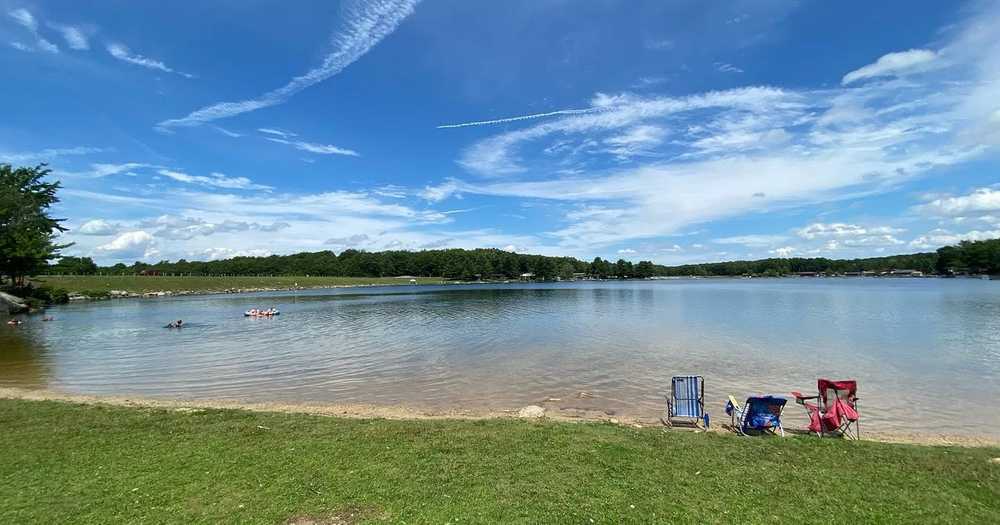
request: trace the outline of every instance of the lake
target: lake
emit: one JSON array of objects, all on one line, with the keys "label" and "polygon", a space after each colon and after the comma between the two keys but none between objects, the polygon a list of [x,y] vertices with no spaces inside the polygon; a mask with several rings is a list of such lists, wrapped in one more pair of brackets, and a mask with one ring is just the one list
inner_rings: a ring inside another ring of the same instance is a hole
[{"label": "lake", "polygon": [[[0,386],[50,389],[70,393],[184,399],[402,405],[422,409],[503,410],[536,403],[566,412],[593,412],[655,420],[660,414],[672,374],[705,375],[709,412],[721,423],[726,394],[814,392],[817,376],[860,381],[862,431],[1000,436],[1000,330],[1000,282],[963,279],[720,279],[443,286],[408,286],[104,301],[48,309],[54,323],[32,315],[23,326],[0,328]],[[278,306],[283,313],[276,318],[254,319],[241,315],[248,308]],[[790,401],[785,413],[802,421],[803,410]],[[162,327],[178,317],[190,325],[179,331]]]}]

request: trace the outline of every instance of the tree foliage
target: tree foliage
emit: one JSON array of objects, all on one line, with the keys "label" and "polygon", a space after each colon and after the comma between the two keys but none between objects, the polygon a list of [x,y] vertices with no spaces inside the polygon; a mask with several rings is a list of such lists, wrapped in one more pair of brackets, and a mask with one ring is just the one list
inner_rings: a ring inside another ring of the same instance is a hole
[{"label": "tree foliage", "polygon": [[59,256],[59,250],[69,245],[59,245],[54,242],[55,236],[66,229],[60,225],[63,220],[50,217],[49,208],[58,201],[56,194],[60,186],[58,182],[43,182],[51,171],[43,164],[33,167],[14,168],[8,164],[0,164],[0,275],[7,276],[15,284],[22,284],[24,278],[46,268],[49,261]]},{"label": "tree foliage", "polygon": [[962,272],[977,274],[988,274],[995,275],[1000,274],[1000,239],[979,241],[962,241],[956,246],[943,247],[937,251],[938,259],[936,265],[937,272],[944,275]]},{"label": "tree foliage", "polygon": [[809,272],[828,274],[842,274],[850,272],[883,272],[902,269],[945,274],[955,271],[1000,273],[1000,240],[964,242],[957,246],[942,248],[937,252],[844,260],[821,258],[775,258],[750,261],[733,261],[667,267],[647,261],[635,263],[621,259],[613,263],[598,257],[588,263],[574,258],[519,254],[495,249],[364,252],[356,250],[345,250],[339,254],[329,251],[300,253],[282,256],[242,257],[213,261],[163,261],[153,264],[137,262],[129,266],[121,263],[108,267],[98,267],[89,258],[65,257],[49,269],[52,274],[138,274],[213,275],[294,275],[376,277],[411,275],[462,280],[494,280],[517,279],[528,273],[534,279],[548,280],[584,276],[600,278],[645,278],[661,276],[778,276]]}]

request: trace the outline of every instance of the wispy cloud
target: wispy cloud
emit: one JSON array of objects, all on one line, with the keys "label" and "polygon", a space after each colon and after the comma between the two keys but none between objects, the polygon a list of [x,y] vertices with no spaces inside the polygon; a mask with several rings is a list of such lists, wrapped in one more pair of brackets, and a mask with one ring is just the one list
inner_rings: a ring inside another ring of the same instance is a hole
[{"label": "wispy cloud", "polygon": [[343,9],[342,23],[331,39],[333,48],[321,65],[291,80],[285,85],[254,98],[232,102],[222,102],[201,108],[184,117],[162,121],[157,126],[161,128],[196,126],[209,122],[284,103],[288,99],[303,90],[335,75],[360,58],[383,39],[394,31],[401,22],[413,12],[419,0],[387,0],[364,2],[356,0]]},{"label": "wispy cloud", "polygon": [[37,162],[49,162],[56,158],[66,156],[80,156],[104,152],[107,149],[92,147],[78,146],[69,148],[49,148],[35,152],[9,153],[4,153],[0,152],[0,161],[15,164],[19,164]]},{"label": "wispy cloud", "polygon": [[348,149],[332,145],[311,143],[310,142],[289,140],[273,137],[267,137],[266,140],[282,144],[289,145],[299,150],[311,153],[325,155],[334,155],[359,156],[358,152]]},{"label": "wispy cloud", "polygon": [[50,53],[58,53],[60,49],[56,45],[44,38],[38,31],[38,22],[29,10],[22,8],[18,8],[8,12],[8,15],[18,24],[28,30],[35,39],[35,46],[32,48],[20,42],[11,42],[12,47],[23,51],[38,50]]},{"label": "wispy cloud", "polygon": [[229,137],[234,138],[238,138],[243,136],[243,133],[234,132],[230,130],[217,126],[213,128],[218,132]]},{"label": "wispy cloud", "polygon": [[727,63],[716,62],[714,65],[719,72],[728,73],[743,73],[744,70],[731,64]]},{"label": "wispy cloud", "polygon": [[293,132],[274,128],[258,128],[257,131],[268,136],[263,138],[269,141],[277,143],[291,146],[298,150],[321,155],[333,155],[360,156],[359,153],[353,150],[339,147],[334,145],[314,143],[300,140],[293,139],[299,135]]},{"label": "wispy cloud", "polygon": [[86,34],[81,28],[73,26],[54,23],[49,23],[48,26],[61,33],[68,47],[75,50],[89,50],[90,46],[88,38]]},{"label": "wispy cloud", "polygon": [[270,191],[274,187],[255,183],[245,177],[230,177],[221,173],[214,172],[207,176],[202,176],[190,175],[181,171],[166,169],[161,169],[156,172],[162,176],[180,182],[218,188],[248,190],[261,190]]},{"label": "wispy cloud", "polygon": [[942,197],[916,207],[918,211],[932,216],[947,217],[966,217],[987,214],[995,214],[1000,215],[1000,189],[988,188],[979,188],[966,195]]},{"label": "wispy cloud", "polygon": [[940,56],[934,51],[922,49],[912,49],[907,51],[895,52],[884,55],[875,62],[848,73],[842,79],[842,84],[847,85],[861,80],[880,77],[891,76],[927,70],[934,66]]},{"label": "wispy cloud", "polygon": [[[695,225],[736,216],[883,193],[935,170],[979,157],[1000,141],[1000,116],[994,119],[996,87],[1000,81],[1000,9],[989,9],[950,33],[955,35],[939,52],[904,54],[909,60],[883,59],[878,68],[863,69],[847,79],[882,78],[887,80],[827,89],[780,89],[761,85],[678,97],[629,94],[595,94],[588,110],[500,133],[473,143],[459,156],[458,163],[483,181],[450,179],[420,191],[421,196],[433,202],[467,193],[564,202],[567,209],[559,222],[543,234],[568,251],[669,235]],[[766,248],[804,250],[902,246],[898,228],[833,223],[804,229],[798,244],[776,241]],[[620,153],[607,146],[648,141],[637,163],[622,167]],[[551,178],[568,166],[583,166],[568,176]],[[902,80],[892,78],[919,70],[925,73]],[[945,55],[948,67],[929,66]]]},{"label": "wispy cloud", "polygon": [[164,62],[137,54],[133,54],[128,47],[120,43],[110,43],[106,47],[109,54],[116,59],[135,65],[146,68],[180,75],[186,78],[194,78],[194,75],[176,70],[166,65]]},{"label": "wispy cloud", "polygon": [[258,128],[257,131],[265,134],[272,135],[287,139],[298,136],[297,134],[292,132],[273,128]]},{"label": "wispy cloud", "polygon": [[23,8],[19,8],[10,11],[8,14],[12,18],[19,24],[32,32],[37,32],[38,25],[33,15],[27,10]]}]

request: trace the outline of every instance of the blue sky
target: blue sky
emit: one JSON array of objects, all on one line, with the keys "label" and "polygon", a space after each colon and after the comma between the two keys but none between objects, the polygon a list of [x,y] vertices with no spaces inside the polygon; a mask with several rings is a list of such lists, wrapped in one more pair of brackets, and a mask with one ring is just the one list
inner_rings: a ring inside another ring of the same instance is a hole
[{"label": "blue sky", "polygon": [[57,213],[68,218],[70,254],[91,256],[103,263],[317,251],[493,247],[522,252],[678,263],[785,256],[857,257],[930,250],[959,240],[1000,237],[1000,9],[995,2],[590,1],[460,2],[398,0],[282,3],[260,0],[155,3],[106,0],[98,3],[0,0],[0,115],[0,161],[20,165],[48,162],[64,188]]}]

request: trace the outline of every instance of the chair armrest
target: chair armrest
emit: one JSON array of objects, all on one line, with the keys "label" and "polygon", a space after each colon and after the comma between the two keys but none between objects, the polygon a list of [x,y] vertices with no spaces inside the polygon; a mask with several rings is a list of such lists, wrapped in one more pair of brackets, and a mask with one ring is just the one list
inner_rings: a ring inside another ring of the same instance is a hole
[{"label": "chair armrest", "polygon": [[817,400],[821,397],[819,395],[811,396],[805,396],[800,392],[794,391],[790,393],[795,397],[796,403],[800,404],[804,404],[804,401],[809,400]]}]

